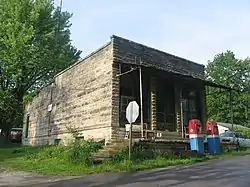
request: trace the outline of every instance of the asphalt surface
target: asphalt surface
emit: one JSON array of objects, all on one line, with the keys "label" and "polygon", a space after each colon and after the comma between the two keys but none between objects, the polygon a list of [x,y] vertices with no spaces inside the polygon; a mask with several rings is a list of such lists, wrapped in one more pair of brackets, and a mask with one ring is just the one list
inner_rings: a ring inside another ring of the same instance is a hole
[{"label": "asphalt surface", "polygon": [[29,186],[44,187],[113,187],[164,187],[162,186],[171,187],[239,187],[245,187],[250,185],[250,154],[249,156],[226,158],[226,159],[211,161],[203,163],[186,166],[161,169],[152,170],[133,173],[110,173],[96,174],[74,179],[67,180],[54,182],[50,182],[41,184],[31,185]]}]

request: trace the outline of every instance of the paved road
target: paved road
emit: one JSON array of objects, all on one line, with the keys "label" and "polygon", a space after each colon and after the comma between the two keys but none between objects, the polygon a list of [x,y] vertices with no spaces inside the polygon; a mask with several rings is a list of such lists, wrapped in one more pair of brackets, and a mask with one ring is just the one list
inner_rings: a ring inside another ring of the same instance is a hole
[{"label": "paved road", "polygon": [[34,185],[32,186],[41,187],[110,187],[164,187],[162,186],[171,187],[219,187],[244,187],[249,186],[250,182],[250,154],[249,156],[237,157],[229,158],[221,160],[211,161],[204,163],[197,164],[189,166],[177,167],[166,169],[160,169],[148,171],[139,172],[135,173],[114,173],[96,174],[75,179],[54,182],[50,182],[46,184]]}]

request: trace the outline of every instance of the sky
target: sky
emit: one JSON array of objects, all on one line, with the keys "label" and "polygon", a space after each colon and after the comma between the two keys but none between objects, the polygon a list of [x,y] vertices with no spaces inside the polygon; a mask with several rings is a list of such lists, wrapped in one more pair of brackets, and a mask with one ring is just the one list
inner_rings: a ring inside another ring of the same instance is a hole
[{"label": "sky", "polygon": [[[73,45],[82,51],[82,58],[109,41],[111,36],[114,34],[143,44],[193,61],[202,64],[206,65],[208,60],[213,60],[214,55],[230,50],[234,52],[237,58],[245,58],[250,56],[250,0],[244,0],[239,1],[231,0],[170,0],[63,0],[63,10],[74,14],[71,20],[72,25],[71,30],[71,37]],[[55,0],[55,5],[59,5],[60,0]]]}]

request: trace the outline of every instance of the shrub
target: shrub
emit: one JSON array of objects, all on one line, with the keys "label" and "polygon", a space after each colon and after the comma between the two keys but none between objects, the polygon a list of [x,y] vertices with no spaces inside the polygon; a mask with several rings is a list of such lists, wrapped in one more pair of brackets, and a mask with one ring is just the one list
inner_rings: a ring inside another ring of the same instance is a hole
[{"label": "shrub", "polygon": [[89,165],[93,164],[93,160],[91,158],[92,153],[94,153],[96,152],[102,147],[100,143],[92,141],[93,140],[88,141],[84,140],[76,140],[71,143],[68,157],[70,161],[71,162],[76,164],[81,163],[86,164],[84,165]]},{"label": "shrub", "polygon": [[[131,151],[131,157],[132,161],[140,161],[156,159],[158,158],[171,160],[190,159],[190,156],[188,155],[184,155],[180,154],[178,155],[174,155],[171,153],[166,152],[157,150],[154,146],[146,143],[141,143],[139,144],[134,144]],[[113,161],[116,162],[121,162],[128,159],[129,151],[128,147],[124,148],[126,149],[122,149],[115,154],[113,158]]]},{"label": "shrub", "polygon": [[52,145],[54,146],[46,146],[40,147],[33,151],[29,152],[27,152],[26,157],[28,159],[35,159],[39,160],[52,159],[60,158],[61,159],[65,159],[67,155],[69,148],[70,147],[64,146],[56,146]]},{"label": "shrub", "polygon": [[[161,155],[165,154],[160,152],[155,152],[153,148],[149,148],[148,146],[150,146],[147,144],[134,144],[131,151],[131,159],[136,161],[137,160],[141,160],[152,159],[160,155]],[[113,161],[118,162],[129,159],[128,158],[129,152],[129,148],[127,147],[125,148],[120,150],[114,155],[113,160]]]},{"label": "shrub", "polygon": [[54,145],[48,146],[38,147],[33,151],[29,151],[24,148],[20,149],[17,149],[13,150],[12,154],[20,154],[24,153],[25,158],[29,160],[40,160],[53,159],[60,160],[64,162],[68,162],[75,164],[82,164],[89,165],[93,163],[92,159],[91,158],[92,153],[97,152],[102,146],[100,143],[92,141],[79,140],[75,140],[67,146],[61,145]]},{"label": "shrub", "polygon": [[68,154],[68,158],[71,163],[79,164],[80,163],[87,165],[93,164],[93,160],[91,158],[92,153],[94,153],[98,151],[102,146],[102,144],[98,142],[96,142],[92,140],[88,140],[76,139],[78,138],[80,133],[79,128],[74,127],[65,125],[68,131],[72,136],[74,139],[69,146],[70,148]]},{"label": "shrub", "polygon": [[234,131],[243,133],[248,137],[250,137],[250,129],[237,129]]}]

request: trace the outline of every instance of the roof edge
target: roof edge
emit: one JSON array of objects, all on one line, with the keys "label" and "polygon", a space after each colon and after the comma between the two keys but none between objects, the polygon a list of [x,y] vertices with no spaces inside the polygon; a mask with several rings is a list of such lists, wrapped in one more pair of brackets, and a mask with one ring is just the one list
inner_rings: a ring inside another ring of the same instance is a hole
[{"label": "roof edge", "polygon": [[136,42],[132,40],[125,38],[115,35],[112,35],[111,38],[112,40],[118,38],[116,39],[120,39],[128,42],[133,43],[137,45],[138,45],[148,48],[152,50],[159,51],[157,52],[163,53],[167,55],[169,55],[175,58],[185,61],[189,63],[195,64],[199,66],[203,66],[201,67],[205,68],[205,65],[192,61],[182,57],[180,57],[176,55],[171,54],[156,48],[151,47],[147,45],[141,44],[143,43]]},{"label": "roof edge", "polygon": [[108,42],[92,52],[83,58],[77,61],[68,67],[56,74],[54,77],[55,78],[67,71],[69,70],[75,66],[81,63],[87,59],[91,57],[100,51],[112,44],[112,41],[110,41]]}]

